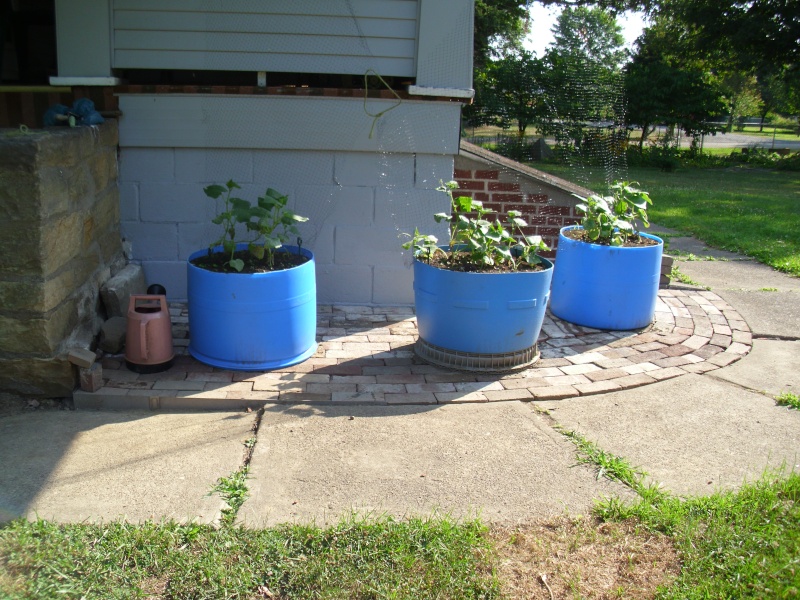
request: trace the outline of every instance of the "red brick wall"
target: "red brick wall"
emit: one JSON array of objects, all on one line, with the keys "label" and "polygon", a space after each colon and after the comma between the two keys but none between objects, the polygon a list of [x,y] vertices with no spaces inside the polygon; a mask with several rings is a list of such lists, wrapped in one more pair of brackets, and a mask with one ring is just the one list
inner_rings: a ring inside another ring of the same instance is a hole
[{"label": "red brick wall", "polygon": [[[455,168],[454,177],[459,185],[458,195],[464,195],[482,201],[486,207],[502,216],[512,209],[522,213],[522,218],[530,225],[523,231],[527,235],[540,235],[551,249],[556,249],[560,227],[579,223],[580,219],[575,209],[578,199],[566,193],[556,193],[533,181],[525,181],[517,174],[507,174],[497,170],[482,168]],[[544,255],[553,256],[552,252]]]}]

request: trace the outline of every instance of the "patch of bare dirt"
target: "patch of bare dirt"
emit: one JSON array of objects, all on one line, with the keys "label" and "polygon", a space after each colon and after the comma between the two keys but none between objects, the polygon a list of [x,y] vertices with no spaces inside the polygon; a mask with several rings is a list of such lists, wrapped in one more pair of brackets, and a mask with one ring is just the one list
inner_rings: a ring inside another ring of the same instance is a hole
[{"label": "patch of bare dirt", "polygon": [[561,517],[554,520],[523,525],[507,526],[493,526],[490,533],[498,553],[498,574],[505,597],[515,600],[578,598],[609,599],[614,598],[651,599],[659,586],[669,584],[679,573],[680,565],[677,553],[670,539],[666,535],[648,532],[634,522],[603,523],[593,518],[577,518]]}]

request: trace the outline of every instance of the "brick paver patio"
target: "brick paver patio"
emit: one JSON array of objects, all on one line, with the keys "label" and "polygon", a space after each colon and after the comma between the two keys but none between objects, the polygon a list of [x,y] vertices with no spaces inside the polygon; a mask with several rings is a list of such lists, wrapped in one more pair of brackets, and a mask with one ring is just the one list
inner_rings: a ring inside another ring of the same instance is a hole
[{"label": "brick paver patio", "polygon": [[415,356],[416,324],[413,309],[405,307],[318,306],[318,350],[313,357],[298,365],[268,372],[245,372],[215,369],[188,356],[188,319],[185,305],[171,306],[176,357],[174,366],[159,374],[137,374],[125,368],[123,355],[102,358],[104,387],[93,393],[76,391],[73,397],[78,408],[220,409],[257,408],[266,403],[304,404],[315,403],[430,404],[516,400],[552,400],[632,388],[689,373],[703,373],[730,364],[751,351],[751,331],[740,315],[720,297],[709,291],[660,289],[654,324],[640,331],[608,332],[573,325],[547,314],[539,341],[541,359],[530,368],[507,374],[469,373],[428,365]]}]

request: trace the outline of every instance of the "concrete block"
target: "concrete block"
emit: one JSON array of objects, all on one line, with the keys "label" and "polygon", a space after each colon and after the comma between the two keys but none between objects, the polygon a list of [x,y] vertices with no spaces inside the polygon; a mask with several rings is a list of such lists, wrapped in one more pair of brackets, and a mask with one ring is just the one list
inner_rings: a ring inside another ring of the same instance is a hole
[{"label": "concrete block", "polygon": [[339,265],[360,264],[401,267],[404,263],[401,245],[403,242],[399,236],[399,231],[393,228],[337,226],[335,230],[335,263]]},{"label": "concrete block", "polygon": [[123,238],[131,243],[133,256],[137,260],[174,260],[178,258],[178,231],[177,224],[151,223],[146,223],[123,221],[121,225],[121,231]]},{"label": "concrete block", "polygon": [[301,170],[303,182],[307,184],[333,184],[334,160],[334,153],[322,151],[290,151],[256,150],[253,154],[253,181],[282,190],[278,185],[282,181],[286,181],[289,176],[293,181],[297,179],[296,173]]},{"label": "concrete block", "polygon": [[210,222],[202,223],[178,223],[178,257],[185,260],[192,253],[202,249],[206,249],[210,243],[218,238],[222,231],[221,227]]},{"label": "concrete block", "polygon": [[214,148],[204,149],[180,148],[175,150],[175,182],[195,185],[202,195],[202,187],[211,183],[223,184],[231,179],[240,184],[253,181],[253,151],[246,149],[224,149]]},{"label": "concrete block", "polygon": [[335,155],[334,182],[339,185],[348,186],[389,186],[412,187],[414,183],[414,155],[397,153],[353,152],[342,152]]},{"label": "concrete block", "polygon": [[150,182],[157,181],[165,182],[174,181],[175,166],[174,161],[174,150],[170,148],[136,148],[127,147],[121,148],[119,162],[119,179],[121,183],[146,181]]},{"label": "concrete block", "polygon": [[129,182],[119,184],[120,206],[120,218],[124,221],[139,221],[139,182]]},{"label": "concrete block", "polygon": [[103,373],[101,365],[96,363],[88,367],[81,367],[79,370],[79,383],[81,390],[88,392],[95,392],[103,386]]},{"label": "concrete block", "polygon": [[178,301],[185,301],[187,298],[187,268],[185,260],[183,261],[151,261],[144,264],[145,276],[148,285],[158,283],[166,287],[168,299]]},{"label": "concrete block", "polygon": [[318,303],[339,303],[368,304],[372,303],[372,267],[363,265],[317,265],[316,273],[317,283],[317,295]]},{"label": "concrete block", "polygon": [[454,157],[447,155],[436,155],[416,154],[415,173],[415,188],[434,189],[440,185],[440,182],[446,182],[454,179]]},{"label": "concrete block", "polygon": [[127,327],[127,319],[124,317],[116,316],[109,319],[103,323],[98,347],[102,350],[109,353],[114,354],[120,353],[124,346]]},{"label": "concrete block", "polygon": [[[167,223],[174,222],[209,222],[217,213],[217,204],[203,193],[202,184],[193,184],[157,183],[146,182],[139,184],[139,217],[142,222]],[[257,196],[250,197],[243,195],[244,198],[254,202]]]},{"label": "concrete block", "polygon": [[446,234],[447,228],[445,224],[437,224],[432,216],[439,212],[449,212],[449,200],[445,194],[431,189],[377,189],[376,194],[375,224],[379,226],[386,227],[394,227],[402,231],[412,233],[416,226],[420,231],[437,235],[440,240],[447,240]]},{"label": "concrete block", "polygon": [[97,357],[95,353],[90,350],[83,348],[73,348],[68,354],[67,358],[70,363],[82,368],[90,368],[95,362]]},{"label": "concrete block", "polygon": [[303,240],[303,246],[309,248],[314,254],[315,261],[317,265],[324,264],[330,264],[334,262],[334,238],[335,226],[331,223],[326,223],[320,228],[314,229],[306,224],[301,227],[301,236]]},{"label": "concrete block", "polygon": [[351,225],[368,225],[373,222],[374,212],[374,189],[369,187],[339,186],[328,185],[324,186],[305,186],[297,186],[295,197],[290,199],[290,204],[295,212],[310,219],[307,225],[320,230],[323,226],[344,223]]},{"label": "concrete block", "polygon": [[109,317],[126,317],[129,301],[131,294],[142,294],[146,292],[146,286],[144,270],[139,264],[130,264],[101,286],[100,295]]},{"label": "concrete block", "polygon": [[413,282],[413,270],[409,267],[393,267],[375,266],[374,271],[374,281],[373,302],[378,305],[414,305]]}]

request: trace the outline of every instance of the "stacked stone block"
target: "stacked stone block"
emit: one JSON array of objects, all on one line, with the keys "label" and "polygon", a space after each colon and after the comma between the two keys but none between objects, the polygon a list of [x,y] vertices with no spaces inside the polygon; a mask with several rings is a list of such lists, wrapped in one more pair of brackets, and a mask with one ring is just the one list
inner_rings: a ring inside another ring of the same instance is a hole
[{"label": "stacked stone block", "polygon": [[52,128],[23,134],[13,130],[0,133],[0,247],[3,259],[0,263],[0,389],[24,395],[55,397],[70,395],[76,382],[76,373],[66,357],[71,348],[90,346],[102,323],[99,288],[123,263],[119,231],[119,197],[117,185],[117,124],[111,121],[94,128]]}]

